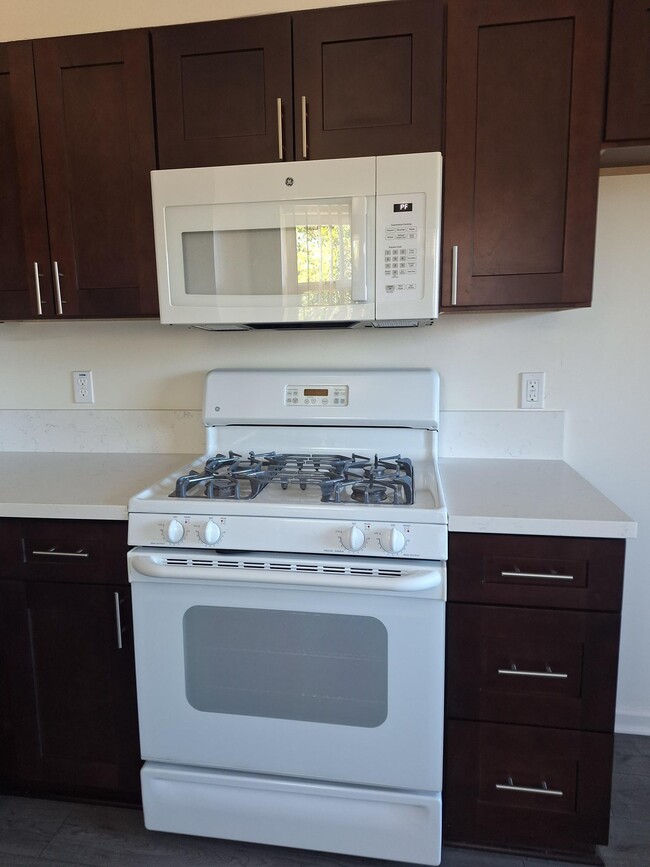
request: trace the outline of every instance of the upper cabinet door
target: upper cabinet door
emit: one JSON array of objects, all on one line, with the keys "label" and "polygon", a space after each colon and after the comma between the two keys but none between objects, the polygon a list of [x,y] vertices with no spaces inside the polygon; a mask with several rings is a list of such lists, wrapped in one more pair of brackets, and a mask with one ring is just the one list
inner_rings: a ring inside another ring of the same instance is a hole
[{"label": "upper cabinet door", "polygon": [[605,137],[606,141],[650,140],[650,0],[614,0],[613,13],[606,128]]},{"label": "upper cabinet door", "polygon": [[38,119],[31,42],[0,45],[0,263],[0,319],[22,319],[53,316],[53,309],[49,263],[50,259],[41,163]]},{"label": "upper cabinet door", "polygon": [[153,31],[154,74],[156,94],[157,126],[160,168],[253,163],[293,158],[292,120],[291,19],[288,14],[158,28]]},{"label": "upper cabinet door", "polygon": [[148,35],[146,31],[124,31],[48,39],[34,43],[34,54],[56,315],[85,317],[157,315],[157,297],[149,172],[156,167]]},{"label": "upper cabinet door", "polygon": [[442,4],[437,0],[404,0],[404,2],[328,8],[298,13],[293,16],[294,36],[294,76],[295,150],[297,159],[316,159],[441,150],[443,27]]},{"label": "upper cabinet door", "polygon": [[561,307],[589,305],[591,298],[598,184],[599,153],[603,114],[609,0],[457,0],[449,5],[448,24],[442,299],[445,307]]}]

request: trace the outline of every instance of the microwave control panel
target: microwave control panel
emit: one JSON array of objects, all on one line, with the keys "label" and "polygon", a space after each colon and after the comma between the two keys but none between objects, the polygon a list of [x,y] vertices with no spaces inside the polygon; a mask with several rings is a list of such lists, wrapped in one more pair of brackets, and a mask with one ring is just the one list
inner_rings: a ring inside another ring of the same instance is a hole
[{"label": "microwave control panel", "polygon": [[386,195],[377,196],[377,284],[378,294],[396,301],[421,299],[424,293],[424,267],[425,197],[424,193],[412,193],[400,196]]}]

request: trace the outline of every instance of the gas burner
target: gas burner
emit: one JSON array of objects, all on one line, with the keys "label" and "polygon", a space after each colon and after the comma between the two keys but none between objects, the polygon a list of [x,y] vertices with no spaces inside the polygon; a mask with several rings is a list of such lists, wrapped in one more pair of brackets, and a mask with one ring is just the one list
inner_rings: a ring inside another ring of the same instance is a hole
[{"label": "gas burner", "polygon": [[380,505],[384,503],[395,505],[410,505],[414,503],[413,482],[413,467],[411,461],[398,455],[380,459],[377,455],[373,460],[357,457],[346,466],[340,476],[322,485],[322,501],[338,503],[349,501]]},{"label": "gas burner", "polygon": [[364,503],[378,504],[386,500],[387,496],[385,486],[379,485],[372,482],[361,482],[352,485],[351,497],[354,501]]}]

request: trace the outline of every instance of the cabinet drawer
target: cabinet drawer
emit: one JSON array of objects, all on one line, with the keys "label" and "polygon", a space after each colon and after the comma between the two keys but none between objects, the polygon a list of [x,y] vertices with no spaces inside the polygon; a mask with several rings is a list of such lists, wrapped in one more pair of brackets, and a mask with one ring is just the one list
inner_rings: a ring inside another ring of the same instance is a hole
[{"label": "cabinet drawer", "polygon": [[451,533],[449,537],[448,596],[450,601],[478,602],[538,607],[619,611],[621,606],[625,543],[622,539],[602,539],[460,533]]},{"label": "cabinet drawer", "polygon": [[128,583],[126,568],[127,535],[127,523],[123,521],[50,520],[40,519],[7,519],[0,522],[0,576],[14,578],[92,583]]},{"label": "cabinet drawer", "polygon": [[445,836],[448,841],[510,847],[525,846],[571,850],[587,848],[590,844],[607,843],[612,763],[613,735],[462,721],[450,721],[446,733],[445,792]]},{"label": "cabinet drawer", "polygon": [[584,729],[598,731],[612,731],[614,720],[620,618],[619,614],[534,609],[451,603],[447,607],[447,715],[458,718]]}]

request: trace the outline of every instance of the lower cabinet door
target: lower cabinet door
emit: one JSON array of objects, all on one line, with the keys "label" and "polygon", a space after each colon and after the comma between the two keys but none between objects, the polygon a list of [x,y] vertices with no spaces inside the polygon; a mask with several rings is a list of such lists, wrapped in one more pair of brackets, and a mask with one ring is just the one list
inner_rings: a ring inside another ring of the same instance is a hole
[{"label": "lower cabinet door", "polygon": [[447,724],[444,793],[445,817],[445,839],[449,842],[509,848],[526,847],[576,852],[591,850],[596,843],[607,843],[608,836],[613,744],[613,735],[534,727],[449,720]]},{"label": "lower cabinet door", "polygon": [[613,730],[620,626],[620,614],[605,612],[565,611],[546,609],[464,604],[450,602],[447,606],[447,672],[446,713],[453,718],[608,732]]},{"label": "lower cabinet door", "polygon": [[12,754],[2,770],[3,784],[16,791],[75,796],[136,803],[139,798],[139,754],[129,585],[92,585],[71,583],[0,580],[0,603],[3,625],[7,627],[0,640],[9,668],[5,696]]}]

